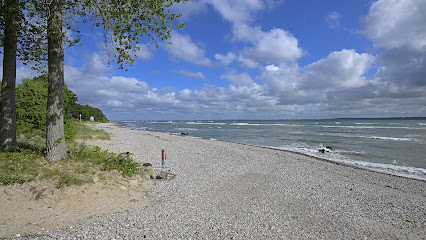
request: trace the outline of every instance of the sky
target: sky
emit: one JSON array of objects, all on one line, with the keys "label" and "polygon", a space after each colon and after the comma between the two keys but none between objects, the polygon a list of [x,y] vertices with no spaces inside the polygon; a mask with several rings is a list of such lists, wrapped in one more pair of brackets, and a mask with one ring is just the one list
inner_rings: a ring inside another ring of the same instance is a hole
[{"label": "sky", "polygon": [[[160,42],[158,49],[148,43],[141,43],[134,66],[127,66],[128,71],[120,70],[114,63],[109,66],[101,31],[82,28],[82,46],[66,49],[65,82],[72,91],[77,94],[80,104],[87,104],[101,109],[109,120],[189,120],[316,119],[348,117],[401,117],[426,116],[426,13],[426,0],[237,0],[190,0],[172,7],[172,11],[183,15],[180,21],[185,24],[185,28],[173,30],[170,42]],[[19,85],[22,78],[37,76],[28,66],[18,65],[17,80]]]}]

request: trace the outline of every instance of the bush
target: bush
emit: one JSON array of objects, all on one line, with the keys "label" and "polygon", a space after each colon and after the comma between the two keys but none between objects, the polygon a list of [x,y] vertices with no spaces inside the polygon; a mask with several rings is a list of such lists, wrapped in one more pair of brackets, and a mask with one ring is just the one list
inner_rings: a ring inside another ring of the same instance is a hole
[{"label": "bush", "polygon": [[49,162],[40,151],[32,151],[29,149],[16,148],[14,152],[0,152],[0,184],[7,185],[22,184],[33,180],[37,178],[51,179],[55,181],[58,188],[73,185],[81,185],[87,183],[93,183],[93,175],[98,171],[107,171],[116,170],[124,177],[131,177],[141,173],[141,165],[133,160],[131,153],[123,153],[118,155],[101,149],[97,146],[89,147],[83,143],[71,145],[69,154],[67,159],[53,163]]},{"label": "bush", "polygon": [[7,185],[22,184],[26,182],[33,180],[19,175],[15,176],[7,175],[0,175],[0,183],[3,185]]},{"label": "bush", "polygon": [[141,169],[140,163],[136,162],[132,159],[132,154],[127,152],[128,153],[122,153],[117,155],[106,150],[102,151],[98,146],[95,146],[91,149],[86,145],[82,143],[71,148],[70,151],[70,157],[78,159],[81,161],[83,159],[90,159],[94,164],[101,165],[101,170],[104,171],[118,170],[122,175],[124,177],[131,177],[136,175],[140,173],[142,168]]},{"label": "bush", "polygon": [[74,141],[76,134],[75,129],[74,131],[74,126],[71,120],[66,120],[64,124],[64,130],[65,138],[67,142],[70,142]]},{"label": "bush", "polygon": [[122,153],[116,156],[110,158],[105,161],[103,169],[109,171],[115,169],[122,173],[123,177],[131,177],[141,172],[142,167],[141,169],[140,163],[136,162],[132,159],[132,154],[128,152],[126,153]]},{"label": "bush", "polygon": [[[22,84],[16,88],[16,105],[17,127],[18,134],[25,134],[28,139],[35,135],[39,135],[45,139],[46,129],[47,99],[48,93],[48,82],[47,75],[46,74],[30,79],[24,79]],[[106,122],[108,120],[100,109],[87,105],[81,105],[76,103],[78,100],[77,96],[65,85],[64,88],[64,127],[66,140],[70,142],[74,139],[75,135],[73,128],[69,121],[71,118],[79,119],[79,115],[81,114],[84,120],[89,120],[92,115],[96,121]]]},{"label": "bush", "polygon": [[32,180],[39,175],[39,169],[43,166],[40,162],[36,160],[39,156],[36,152],[31,152],[19,149],[16,149],[16,152],[10,153],[1,153],[0,170],[0,183],[4,185],[13,185],[17,183],[21,184]]}]

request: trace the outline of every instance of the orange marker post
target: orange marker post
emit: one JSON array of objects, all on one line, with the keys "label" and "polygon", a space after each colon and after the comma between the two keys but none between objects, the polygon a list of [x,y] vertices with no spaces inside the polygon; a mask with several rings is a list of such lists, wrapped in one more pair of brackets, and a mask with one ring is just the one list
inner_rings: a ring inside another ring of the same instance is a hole
[{"label": "orange marker post", "polygon": [[167,157],[166,150],[162,149],[162,166],[164,169],[165,162]]}]

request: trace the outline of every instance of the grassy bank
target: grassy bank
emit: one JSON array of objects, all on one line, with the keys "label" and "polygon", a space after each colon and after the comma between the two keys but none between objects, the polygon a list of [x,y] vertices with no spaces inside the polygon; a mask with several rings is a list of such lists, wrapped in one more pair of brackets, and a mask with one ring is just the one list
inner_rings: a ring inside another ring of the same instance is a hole
[{"label": "grassy bank", "polygon": [[94,139],[107,140],[111,140],[111,135],[103,130],[94,129],[89,126],[92,124],[97,124],[93,122],[85,122],[81,123],[77,121],[73,121],[73,123],[75,134],[75,138],[77,139],[90,140]]},{"label": "grassy bank", "polygon": [[[0,152],[0,184],[7,185],[20,184],[32,181],[45,181],[55,183],[57,188],[72,185],[80,185],[93,182],[93,179],[103,179],[105,171],[117,170],[121,173],[123,177],[130,177],[140,172],[141,167],[138,163],[133,161],[131,153],[115,154],[107,151],[103,151],[98,147],[90,147],[82,143],[68,142],[69,152],[67,158],[61,161],[53,163],[49,161],[45,158],[45,147],[39,143],[24,141],[18,143],[18,147],[6,152]],[[75,132],[75,139],[92,139],[111,140],[110,134],[102,130],[98,130],[91,128],[89,124],[72,121]]]}]

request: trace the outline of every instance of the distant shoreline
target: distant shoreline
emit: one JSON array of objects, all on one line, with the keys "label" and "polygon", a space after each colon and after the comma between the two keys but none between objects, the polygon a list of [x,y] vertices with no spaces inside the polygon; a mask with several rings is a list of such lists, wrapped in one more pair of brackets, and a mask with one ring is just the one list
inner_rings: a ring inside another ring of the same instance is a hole
[{"label": "distant shoreline", "polygon": [[217,120],[210,119],[198,120],[190,119],[182,120],[184,119],[170,120],[116,120],[110,122],[115,123],[130,121],[148,121],[146,122],[153,121],[165,122],[170,121],[316,121],[337,120],[426,120],[426,117],[385,117],[383,118],[321,118],[315,119],[317,118],[309,119],[215,119]]}]

